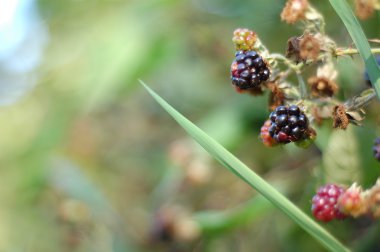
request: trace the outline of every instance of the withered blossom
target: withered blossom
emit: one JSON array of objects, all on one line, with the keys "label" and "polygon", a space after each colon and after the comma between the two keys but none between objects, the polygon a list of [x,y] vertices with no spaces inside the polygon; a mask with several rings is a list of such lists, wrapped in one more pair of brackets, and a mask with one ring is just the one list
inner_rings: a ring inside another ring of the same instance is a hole
[{"label": "withered blossom", "polygon": [[316,76],[313,76],[308,79],[308,83],[310,87],[311,95],[314,97],[331,97],[336,94],[338,90],[338,86],[335,81],[322,76],[320,77]]},{"label": "withered blossom", "polygon": [[306,0],[288,0],[281,14],[281,19],[286,22],[290,24],[294,24],[296,22],[305,18],[305,13],[309,5],[308,1]]},{"label": "withered blossom", "polygon": [[336,128],[345,129],[348,127],[349,123],[349,118],[346,113],[346,111],[343,105],[338,105],[333,108],[333,128]]}]

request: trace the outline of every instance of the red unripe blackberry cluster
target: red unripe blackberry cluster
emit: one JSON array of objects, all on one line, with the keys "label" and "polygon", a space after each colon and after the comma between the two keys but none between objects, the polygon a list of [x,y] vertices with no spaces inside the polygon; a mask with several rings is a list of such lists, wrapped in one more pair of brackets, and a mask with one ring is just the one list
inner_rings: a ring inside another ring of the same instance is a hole
[{"label": "red unripe blackberry cluster", "polygon": [[239,88],[239,89],[244,90],[258,87],[262,83],[269,79],[270,71],[266,63],[263,59],[257,52],[252,50],[248,51],[243,51],[241,50],[236,52],[235,56],[236,56],[231,66],[231,76],[232,84]]},{"label": "red unripe blackberry cluster", "polygon": [[321,221],[328,222],[334,219],[342,219],[346,217],[346,215],[342,213],[339,209],[338,202],[339,197],[345,192],[344,188],[333,184],[329,184],[319,188],[316,195],[312,198],[312,212],[316,219]]},{"label": "red unripe blackberry cluster", "polygon": [[276,142],[286,144],[286,143],[295,142],[309,138],[309,125],[308,120],[305,114],[301,111],[299,107],[295,105],[288,106],[280,106],[275,109],[269,116],[271,123],[271,125],[268,130],[270,135]]}]

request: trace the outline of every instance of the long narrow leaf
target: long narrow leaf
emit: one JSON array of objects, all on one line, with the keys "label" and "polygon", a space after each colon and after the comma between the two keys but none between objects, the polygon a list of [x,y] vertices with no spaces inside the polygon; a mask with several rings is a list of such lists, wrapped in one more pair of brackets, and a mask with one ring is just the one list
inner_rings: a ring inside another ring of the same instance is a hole
[{"label": "long narrow leaf", "polygon": [[380,100],[380,69],[371,51],[369,44],[365,35],[358,21],[354,15],[351,9],[346,0],[330,0],[331,5],[342,20],[348,31],[360,54],[365,64],[370,80],[374,87],[376,91],[378,97]]},{"label": "long narrow leaf", "polygon": [[266,198],[269,201],[277,207],[297,223],[302,228],[310,234],[323,245],[328,249],[332,251],[350,251],[318,224],[305,214],[296,206],[269,184],[228,151],[226,149],[178,112],[157,94],[141,81],[141,83],[158,103],[186,130],[188,134],[192,137],[207,151],[217,160],[228,169],[250,185]]}]

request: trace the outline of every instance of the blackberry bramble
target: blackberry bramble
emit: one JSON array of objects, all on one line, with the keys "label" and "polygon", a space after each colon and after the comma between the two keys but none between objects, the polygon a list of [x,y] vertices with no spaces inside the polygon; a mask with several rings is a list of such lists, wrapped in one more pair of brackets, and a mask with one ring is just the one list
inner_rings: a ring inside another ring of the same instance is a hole
[{"label": "blackberry bramble", "polygon": [[268,80],[270,75],[270,71],[266,63],[260,55],[255,51],[243,51],[241,50],[236,52],[235,56],[236,56],[231,66],[231,76],[232,84],[238,88],[242,90],[250,89],[258,87],[262,83]]},{"label": "blackberry bramble", "polygon": [[307,118],[305,114],[301,111],[299,107],[295,105],[288,106],[280,106],[275,109],[270,115],[271,124],[268,130],[269,134],[277,143],[281,143],[285,144],[287,143],[300,141],[308,138],[310,134],[309,127],[309,123]]}]

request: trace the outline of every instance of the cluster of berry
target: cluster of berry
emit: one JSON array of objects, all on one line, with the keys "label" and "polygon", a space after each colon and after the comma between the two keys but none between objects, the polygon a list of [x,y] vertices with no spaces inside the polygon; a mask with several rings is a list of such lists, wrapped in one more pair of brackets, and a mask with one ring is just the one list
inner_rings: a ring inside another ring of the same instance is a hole
[{"label": "cluster of berry", "polygon": [[233,41],[235,45],[236,49],[235,59],[232,63],[231,68],[231,77],[232,83],[238,91],[244,90],[248,90],[258,88],[261,84],[266,82],[269,78],[270,74],[269,66],[265,61],[259,54],[256,49],[255,44],[257,40],[257,36],[254,32],[247,29],[243,29],[239,28],[234,31]]},{"label": "cluster of berry", "polygon": [[[256,50],[255,44],[257,40],[257,36],[254,32],[247,29],[235,29],[233,40],[237,51],[235,55],[235,59],[231,66],[231,77],[232,83],[238,91],[260,88],[265,83],[269,80],[270,74],[269,66]],[[298,106],[294,105],[288,106],[278,106],[270,115],[270,119],[266,122],[264,124],[261,130],[261,139],[266,146],[273,146],[278,143],[285,144],[292,142],[298,142],[309,138],[310,134],[308,119]]]},{"label": "cluster of berry", "polygon": [[316,219],[321,221],[328,222],[335,219],[343,219],[347,217],[357,217],[365,215],[371,216],[374,218],[380,218],[380,180],[378,180],[376,184],[370,189],[363,191],[362,188],[354,184],[347,189],[341,186],[333,184],[328,184],[319,188],[312,200],[312,212]]}]

